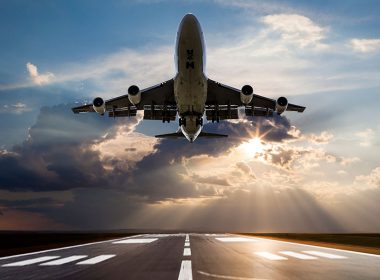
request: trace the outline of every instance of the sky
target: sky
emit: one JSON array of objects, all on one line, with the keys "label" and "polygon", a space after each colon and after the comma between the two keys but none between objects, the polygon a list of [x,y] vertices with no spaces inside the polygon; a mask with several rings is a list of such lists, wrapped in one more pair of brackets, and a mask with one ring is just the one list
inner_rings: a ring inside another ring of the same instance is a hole
[{"label": "sky", "polygon": [[[4,0],[0,5],[0,230],[92,230],[137,229],[260,232],[380,232],[380,2],[373,0],[326,1],[184,0],[122,0],[106,1]],[[186,13],[194,13],[202,24],[207,50],[207,77],[238,88],[250,83],[257,94],[275,98],[285,95],[290,102],[308,107],[303,114],[292,112],[270,118],[246,118],[242,112],[240,121],[224,121],[218,124],[205,123],[204,131],[230,134],[227,139],[198,139],[193,145],[184,140],[156,139],[154,135],[177,131],[178,124],[142,120],[142,113],[133,118],[112,119],[94,114],[72,114],[71,108],[100,96],[105,99],[124,94],[130,85],[137,84],[141,89],[174,77],[174,41],[179,22]]]}]

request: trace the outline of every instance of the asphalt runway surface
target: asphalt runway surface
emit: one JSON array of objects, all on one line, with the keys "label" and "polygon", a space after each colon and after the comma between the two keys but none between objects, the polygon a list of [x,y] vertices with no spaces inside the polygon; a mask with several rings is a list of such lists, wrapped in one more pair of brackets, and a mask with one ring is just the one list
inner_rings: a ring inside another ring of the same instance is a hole
[{"label": "asphalt runway surface", "polygon": [[184,234],[146,234],[43,251],[0,258],[0,279],[153,279],[230,279],[234,280],[313,279],[380,279],[380,255],[376,255],[261,238],[224,234]]}]

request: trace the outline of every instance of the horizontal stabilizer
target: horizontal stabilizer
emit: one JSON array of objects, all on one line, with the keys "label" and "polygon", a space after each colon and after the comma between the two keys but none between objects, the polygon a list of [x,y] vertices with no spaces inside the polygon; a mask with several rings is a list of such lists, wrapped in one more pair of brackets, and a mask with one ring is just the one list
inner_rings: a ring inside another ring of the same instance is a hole
[{"label": "horizontal stabilizer", "polygon": [[[179,132],[167,134],[156,135],[155,137],[158,138],[173,138],[171,139],[185,138],[185,137],[182,132],[179,131]],[[211,138],[215,138],[228,137],[228,135],[213,133],[202,132],[197,136],[200,137]]]}]

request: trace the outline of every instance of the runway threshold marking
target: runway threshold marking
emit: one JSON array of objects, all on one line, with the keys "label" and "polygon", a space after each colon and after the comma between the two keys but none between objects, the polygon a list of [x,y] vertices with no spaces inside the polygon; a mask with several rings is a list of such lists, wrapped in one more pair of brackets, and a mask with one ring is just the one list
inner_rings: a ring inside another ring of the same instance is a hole
[{"label": "runway threshold marking", "polygon": [[2,267],[9,267],[20,266],[24,266],[38,263],[43,262],[54,259],[59,258],[61,257],[57,256],[43,256],[45,257],[40,257],[26,260],[10,263],[2,265]]},{"label": "runway threshold marking", "polygon": [[183,256],[191,256],[191,249],[189,248],[185,248],[184,247]]},{"label": "runway threshold marking", "polygon": [[282,256],[267,252],[255,252],[254,254],[267,259],[270,260],[287,260],[287,258]]},{"label": "runway threshold marking", "polygon": [[117,255],[99,255],[99,256],[82,261],[77,263],[77,265],[91,265],[99,263],[114,257]]},{"label": "runway threshold marking", "polygon": [[270,242],[281,243],[282,243],[300,246],[305,247],[321,249],[325,250],[329,250],[339,252],[348,253],[366,256],[380,258],[380,253],[379,255],[375,254],[359,252],[341,249],[331,248],[332,247],[327,247],[312,245],[301,243],[292,242],[288,241],[276,240],[268,238],[260,237],[253,237],[258,240],[255,241],[263,240],[262,241]]},{"label": "runway threshold marking", "polygon": [[315,256],[327,258],[332,259],[347,259],[347,257],[338,255],[332,254],[327,253],[318,251],[304,251],[302,252],[310,255],[315,255]]},{"label": "runway threshold marking", "polygon": [[88,257],[87,255],[75,255],[73,256],[67,257],[59,259],[44,263],[38,264],[41,266],[55,266],[64,264],[76,261],[80,259],[82,259]]},{"label": "runway threshold marking", "polygon": [[280,253],[285,255],[293,257],[298,259],[307,260],[314,260],[319,258],[312,256],[304,254],[294,252],[290,251],[280,251]]},{"label": "runway threshold marking", "polygon": [[135,238],[141,236],[146,236],[143,234],[139,234],[141,235],[130,236],[132,237],[126,237],[115,239],[100,241],[82,244],[64,247],[51,249],[39,251],[28,253],[14,255],[3,257],[0,258],[0,260],[2,260],[19,257],[32,255],[50,252],[64,250],[81,247],[99,244],[117,241],[120,240],[125,240],[129,238]]},{"label": "runway threshold marking", "polygon": [[159,239],[157,238],[137,238],[133,239],[127,239],[113,242],[113,244],[134,244],[149,243],[153,242]]},{"label": "runway threshold marking", "polygon": [[250,238],[240,237],[218,237],[216,238],[215,239],[222,242],[256,242],[258,241]]},{"label": "runway threshold marking", "polygon": [[178,278],[178,280],[192,280],[192,268],[191,261],[189,260],[183,260],[181,264],[181,267],[180,272]]}]

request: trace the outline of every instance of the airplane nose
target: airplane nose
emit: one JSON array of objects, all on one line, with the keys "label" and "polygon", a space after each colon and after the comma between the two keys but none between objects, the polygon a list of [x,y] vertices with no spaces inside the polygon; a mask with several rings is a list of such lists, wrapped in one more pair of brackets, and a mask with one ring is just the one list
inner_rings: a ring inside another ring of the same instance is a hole
[{"label": "airplane nose", "polygon": [[184,16],[182,20],[182,24],[183,26],[187,26],[196,25],[198,21],[196,17],[193,14],[189,13]]}]

